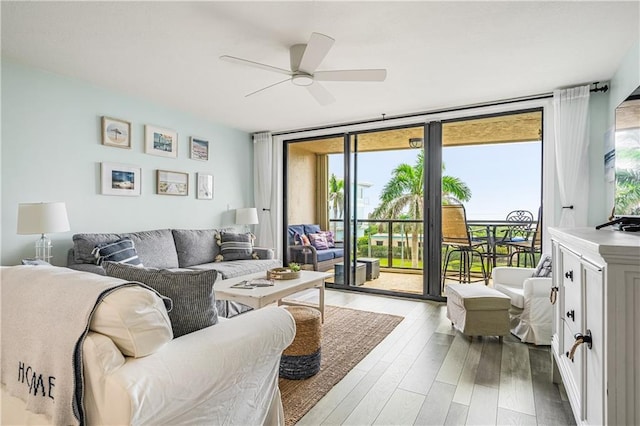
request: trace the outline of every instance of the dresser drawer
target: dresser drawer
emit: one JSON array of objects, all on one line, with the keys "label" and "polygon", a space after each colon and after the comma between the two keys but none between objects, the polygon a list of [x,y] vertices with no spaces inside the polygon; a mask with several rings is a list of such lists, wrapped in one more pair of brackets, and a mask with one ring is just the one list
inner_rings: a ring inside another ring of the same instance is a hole
[{"label": "dresser drawer", "polygon": [[563,320],[563,347],[564,351],[561,356],[562,361],[565,365],[565,370],[569,373],[569,377],[563,377],[564,385],[571,400],[571,403],[574,408],[574,412],[580,413],[580,417],[583,417],[582,413],[583,399],[583,373],[582,369],[584,356],[585,345],[580,345],[576,350],[572,361],[568,355],[575,342],[575,333]]},{"label": "dresser drawer", "polygon": [[568,324],[573,333],[578,332],[582,330],[583,310],[583,297],[581,273],[581,263],[579,257],[572,252],[561,246],[560,253],[562,259],[561,280],[563,288],[563,306],[559,316]]}]

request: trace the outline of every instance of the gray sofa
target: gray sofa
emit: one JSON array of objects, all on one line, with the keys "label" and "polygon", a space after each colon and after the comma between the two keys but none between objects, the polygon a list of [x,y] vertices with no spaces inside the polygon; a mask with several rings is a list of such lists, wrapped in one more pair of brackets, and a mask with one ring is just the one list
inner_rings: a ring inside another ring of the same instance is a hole
[{"label": "gray sofa", "polygon": [[[203,230],[164,229],[156,230],[117,234],[109,233],[91,233],[75,234],[73,237],[74,247],[68,251],[67,266],[73,269],[105,275],[104,267],[96,264],[96,258],[92,253],[96,245],[119,240],[123,238],[130,238],[133,242],[139,258],[145,267],[175,270],[217,270],[221,279],[226,279],[271,269],[282,266],[281,260],[274,259],[274,249],[253,247],[258,259],[221,261],[214,261],[221,251],[216,241],[216,234],[222,230],[211,229]],[[218,315],[229,318],[252,309],[236,302],[217,300]]]},{"label": "gray sofa", "polygon": [[274,258],[274,249],[253,247],[259,259],[223,261],[219,262],[214,261],[220,253],[220,249],[216,242],[216,234],[221,231],[215,229],[199,230],[169,229],[156,230],[117,234],[109,233],[91,233],[75,234],[73,237],[74,247],[68,251],[67,266],[70,268],[105,275],[104,269],[96,263],[96,258],[92,253],[96,245],[129,237],[133,242],[139,257],[145,267],[149,267],[176,270],[193,270],[214,269],[218,271],[222,279],[226,279],[266,270],[281,266],[281,261]]}]

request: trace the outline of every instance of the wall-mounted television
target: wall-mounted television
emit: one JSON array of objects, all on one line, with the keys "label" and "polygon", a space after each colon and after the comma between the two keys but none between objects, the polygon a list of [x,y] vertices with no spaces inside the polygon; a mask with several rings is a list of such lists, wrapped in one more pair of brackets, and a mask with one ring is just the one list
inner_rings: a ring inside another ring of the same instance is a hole
[{"label": "wall-mounted television", "polygon": [[640,217],[640,86],[631,95],[616,108],[615,115],[615,202],[614,213],[616,217],[636,216]]}]

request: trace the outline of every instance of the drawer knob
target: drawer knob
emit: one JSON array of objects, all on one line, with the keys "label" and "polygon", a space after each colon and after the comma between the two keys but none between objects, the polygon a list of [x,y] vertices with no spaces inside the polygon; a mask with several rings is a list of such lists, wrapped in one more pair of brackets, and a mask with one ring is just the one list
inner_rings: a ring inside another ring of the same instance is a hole
[{"label": "drawer knob", "polygon": [[567,312],[566,315],[567,318],[571,318],[575,323],[575,311],[573,310],[571,310]]},{"label": "drawer knob", "polygon": [[587,344],[587,346],[590,350],[592,347],[592,338],[591,331],[587,330],[586,334],[577,333],[574,335],[575,341],[571,349],[567,354],[568,358],[573,362],[575,353],[578,347],[582,344]]},{"label": "drawer knob", "polygon": [[557,300],[557,296],[559,288],[554,286],[551,289],[550,295],[549,300],[550,298],[550,302],[553,306],[555,304]]},{"label": "drawer knob", "polygon": [[573,272],[572,270],[565,272],[565,278],[570,279],[573,283]]}]

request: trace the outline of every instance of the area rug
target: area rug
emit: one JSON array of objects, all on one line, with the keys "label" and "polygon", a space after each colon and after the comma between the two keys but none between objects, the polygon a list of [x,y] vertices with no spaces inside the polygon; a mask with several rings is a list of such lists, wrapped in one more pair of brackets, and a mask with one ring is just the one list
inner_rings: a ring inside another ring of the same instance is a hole
[{"label": "area rug", "polygon": [[322,329],[321,352],[321,368],[318,374],[305,380],[297,380],[279,379],[279,385],[282,396],[286,426],[292,426],[301,418],[337,383],[396,327],[402,321],[404,317],[330,306],[325,306],[325,319]]}]

